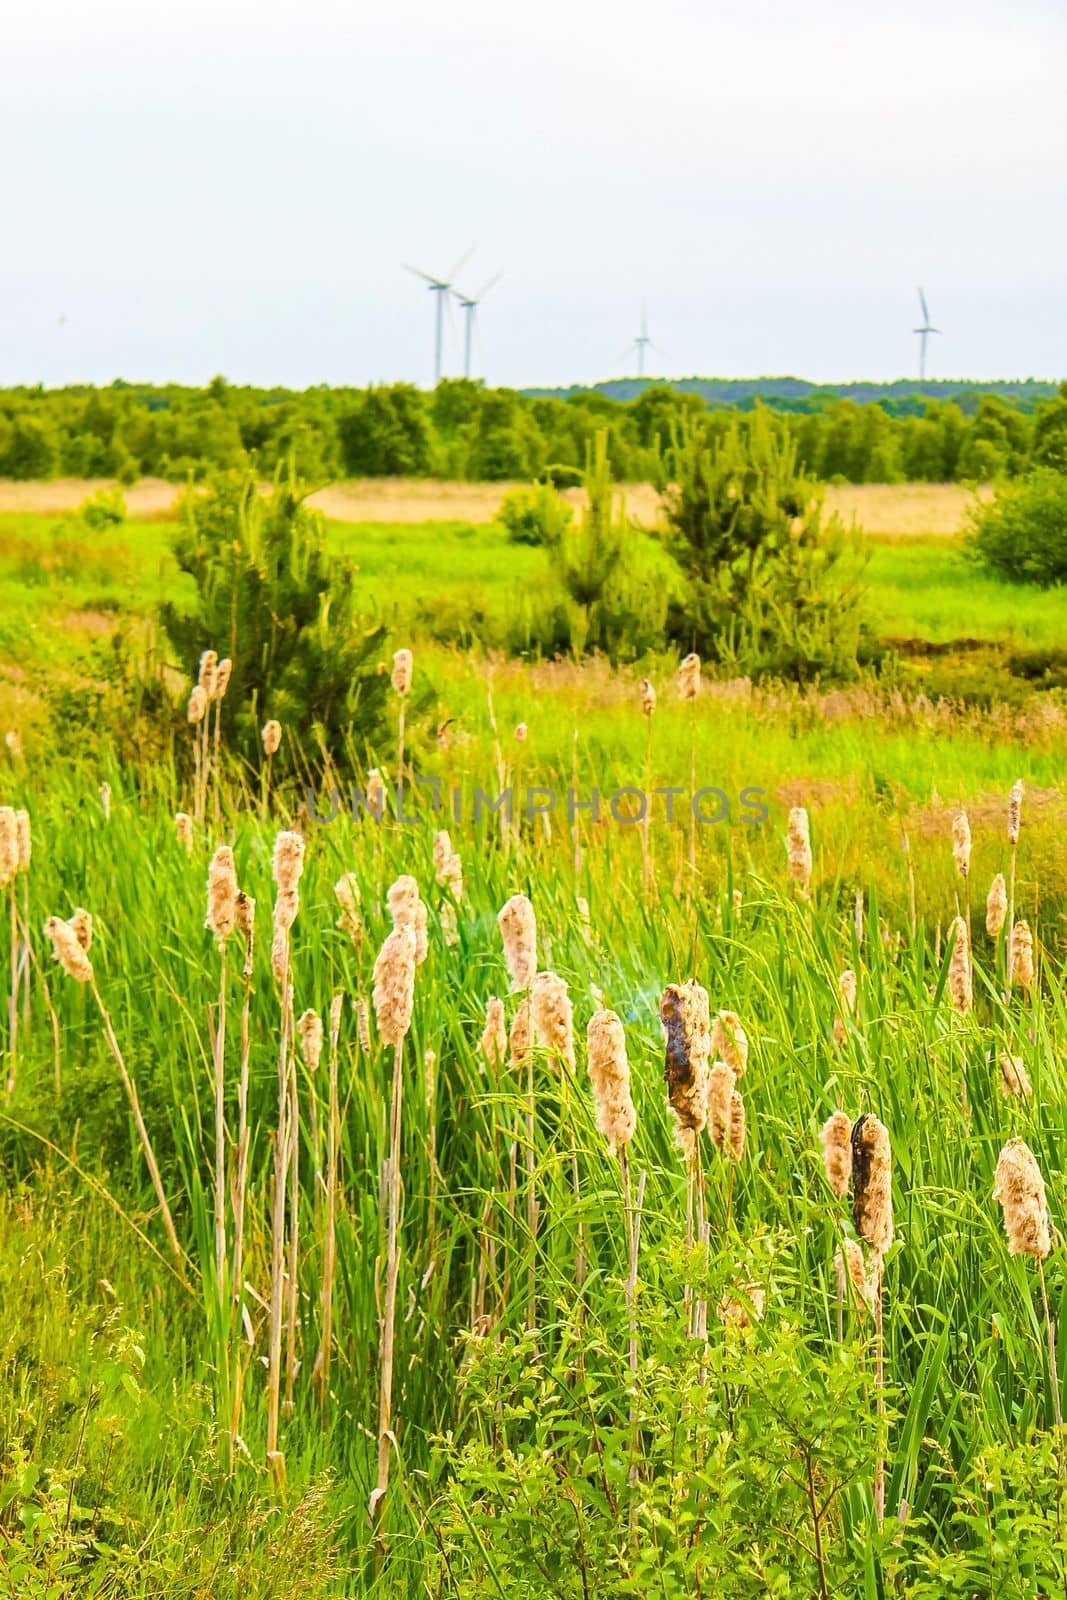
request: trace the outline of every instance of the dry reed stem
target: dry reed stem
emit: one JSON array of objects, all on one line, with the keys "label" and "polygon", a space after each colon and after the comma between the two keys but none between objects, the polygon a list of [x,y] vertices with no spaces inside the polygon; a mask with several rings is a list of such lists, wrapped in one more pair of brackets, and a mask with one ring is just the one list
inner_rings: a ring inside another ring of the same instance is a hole
[{"label": "dry reed stem", "polygon": [[386,1288],[382,1322],[378,1433],[377,1483],[369,1502],[369,1516],[376,1530],[380,1528],[389,1484],[392,1445],[395,1441],[392,1418],[392,1395],[397,1287],[400,1259],[399,1238],[400,1182],[400,1146],[401,1142],[403,1039],[401,1034],[394,1047],[390,1119],[390,1147],[383,1174],[387,1205],[387,1247]]}]

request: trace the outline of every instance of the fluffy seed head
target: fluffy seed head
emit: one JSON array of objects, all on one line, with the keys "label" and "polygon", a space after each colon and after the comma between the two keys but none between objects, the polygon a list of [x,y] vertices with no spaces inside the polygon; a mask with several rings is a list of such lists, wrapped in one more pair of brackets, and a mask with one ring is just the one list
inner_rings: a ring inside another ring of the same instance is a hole
[{"label": "fluffy seed head", "polygon": [[428,924],[427,909],[420,895],[417,882],[411,875],[401,875],[388,890],[387,899],[394,926],[409,926],[415,941],[415,960],[420,966],[425,959],[428,951]]},{"label": "fluffy seed head", "polygon": [[199,724],[204,717],[207,707],[207,697],[202,687],[198,684],[192,688],[189,698],[187,709],[187,719],[190,724]]},{"label": "fluffy seed head", "polygon": [[724,1146],[724,1154],[738,1163],[743,1159],[746,1130],[746,1114],[742,1095],[735,1089],[730,1100],[726,1140]]},{"label": "fluffy seed head", "polygon": [[1012,1138],[1002,1149],[997,1163],[994,1196],[1001,1204],[1010,1255],[1026,1254],[1038,1260],[1044,1260],[1052,1251],[1045,1185],[1035,1158],[1023,1138]]},{"label": "fluffy seed head", "polygon": [[330,1047],[332,1052],[336,1053],[339,1037],[344,998],[343,993],[339,992],[332,996],[329,1013],[329,1027]]},{"label": "fluffy seed head", "polygon": [[5,887],[15,876],[19,867],[18,829],[14,808],[4,805],[0,810],[0,888]]},{"label": "fluffy seed head", "polygon": [[287,932],[292,928],[300,907],[300,897],[297,889],[279,891],[276,897],[274,906],[273,921],[275,929],[281,929]]},{"label": "fluffy seed head", "polygon": [[712,1056],[728,1065],[737,1079],[742,1077],[747,1069],[748,1057],[748,1039],[737,1014],[729,1010],[721,1010],[714,1018],[711,1029],[710,1050]]},{"label": "fluffy seed head", "polygon": [[707,1099],[707,1125],[713,1143],[717,1149],[723,1150],[729,1134],[730,1111],[735,1085],[735,1074],[725,1061],[717,1060],[711,1068],[708,1080]]},{"label": "fluffy seed head", "polygon": [[369,1053],[371,1048],[371,1041],[369,1021],[369,1006],[367,1000],[361,997],[356,1000],[357,1032],[361,1048],[365,1053]]},{"label": "fluffy seed head", "polygon": [[573,1027],[573,1009],[568,993],[567,982],[552,972],[546,971],[535,974],[531,990],[531,1013],[535,1043],[561,1059],[572,1075],[576,1067]]},{"label": "fluffy seed head", "polygon": [[893,1240],[892,1177],[891,1147],[888,1131],[876,1117],[866,1114],[858,1119],[852,1131],[853,1218],[857,1233],[880,1255],[884,1255]]},{"label": "fluffy seed head", "polygon": [[1011,936],[1011,982],[1028,994],[1034,984],[1035,976],[1033,938],[1028,922],[1021,920],[1015,923]]},{"label": "fluffy seed head", "polygon": [[232,672],[233,664],[231,658],[223,658],[218,663],[215,681],[214,698],[219,701],[225,696]]},{"label": "fluffy seed head", "polygon": [[1007,1097],[1015,1097],[1028,1099],[1032,1097],[1032,1086],[1023,1059],[1003,1052],[999,1057],[1002,1093]]},{"label": "fluffy seed head", "polygon": [[847,1284],[850,1280],[854,1288],[860,1307],[866,1309],[870,1304],[871,1286],[868,1282],[865,1262],[861,1246],[854,1239],[846,1238],[836,1251],[835,1264],[840,1292],[845,1297]]},{"label": "fluffy seed head", "polygon": [[296,891],[302,873],[304,852],[304,838],[296,831],[282,830],[276,836],[273,852],[272,868],[273,878],[280,894]]},{"label": "fluffy seed head", "polygon": [[680,664],[677,670],[675,682],[678,695],[684,701],[690,701],[696,698],[700,688],[701,662],[699,655],[694,652],[687,655]]},{"label": "fluffy seed head", "polygon": [[529,1060],[532,1044],[532,1028],[531,1011],[529,998],[524,998],[520,1003],[513,1018],[509,1035],[509,1053],[512,1070],[518,1072],[525,1069]]},{"label": "fluffy seed head", "polygon": [[380,1038],[388,1045],[399,1046],[410,1028],[413,1008],[416,958],[416,935],[409,924],[401,923],[394,927],[383,943],[374,967],[373,1001]]},{"label": "fluffy seed head", "polygon": [[193,848],[193,821],[191,816],[185,812],[179,811],[174,818],[176,836],[179,843],[191,855]]},{"label": "fluffy seed head", "polygon": [[71,924],[54,916],[47,919],[44,929],[52,944],[54,957],[61,965],[66,975],[79,982],[91,982],[93,975],[92,966]]},{"label": "fluffy seed head", "polygon": [[954,941],[948,976],[950,996],[954,1009],[962,1015],[970,1012],[973,1005],[973,980],[970,951],[966,923],[962,917],[955,917],[953,925],[953,935]]},{"label": "fluffy seed head", "polygon": [[503,1065],[507,1054],[508,1040],[503,1002],[498,997],[490,997],[486,1004],[486,1021],[479,1043],[479,1052],[484,1063],[494,1075]]},{"label": "fluffy seed head", "polygon": [[221,947],[234,929],[236,919],[238,888],[233,852],[229,846],[218,846],[209,867],[208,880],[207,911],[204,927],[212,931]]},{"label": "fluffy seed head", "polygon": [[641,710],[644,716],[651,718],[655,712],[656,704],[656,693],[651,680],[646,677],[641,680],[640,690]]},{"label": "fluffy seed head", "polygon": [[514,991],[526,990],[533,981],[536,970],[536,921],[532,903],[526,895],[518,894],[508,900],[498,915],[498,923],[503,943],[505,959]]},{"label": "fluffy seed head", "polygon": [[825,1172],[833,1194],[839,1199],[847,1193],[852,1179],[852,1122],[845,1112],[839,1110],[834,1112],[823,1126],[821,1136]]},{"label": "fluffy seed head", "polygon": [[297,1023],[304,1060],[310,1072],[315,1073],[319,1065],[323,1042],[323,1026],[321,1018],[316,1011],[309,1009],[302,1014]]},{"label": "fluffy seed head", "polygon": [[1017,844],[1020,835],[1021,825],[1021,811],[1024,792],[1024,787],[1021,779],[1016,781],[1009,792],[1008,807],[1008,839],[1011,844]]},{"label": "fluffy seed head", "polygon": [[261,731],[262,740],[265,753],[268,757],[272,757],[279,749],[282,736],[282,728],[280,722],[274,719],[269,719],[264,725]]},{"label": "fluffy seed head", "polygon": [[255,924],[255,899],[243,891],[237,894],[236,909],[236,927],[245,943],[245,958],[243,974],[246,978],[251,977],[253,968]]},{"label": "fluffy seed head", "polygon": [[813,858],[811,846],[808,813],[804,807],[793,807],[789,813],[787,825],[788,859],[789,875],[806,895],[810,886],[813,868]]},{"label": "fluffy seed head", "polygon": [[962,809],[954,818],[952,824],[952,833],[953,853],[957,872],[960,877],[966,879],[969,873],[972,845],[971,830],[966,812]]},{"label": "fluffy seed head", "polygon": [[676,1123],[676,1135],[681,1149],[688,1158],[694,1152],[696,1140],[706,1124],[708,1107],[710,1032],[710,1014],[707,992],[693,979],[683,985],[669,984],[661,996],[660,1015],[665,1037],[665,1075],[670,1109]]},{"label": "fluffy seed head", "polygon": [[21,809],[15,812],[17,856],[18,871],[28,872],[30,867],[32,850],[31,837],[31,826],[28,811]]},{"label": "fluffy seed head", "polygon": [[454,900],[458,903],[462,896],[463,881],[462,864],[457,852],[453,849],[449,833],[445,830],[440,830],[434,834],[433,849],[433,858],[436,881],[440,886],[448,888]]},{"label": "fluffy seed head", "polygon": [[384,812],[386,797],[386,788],[384,779],[379,769],[376,767],[369,769],[367,777],[366,798],[368,807],[373,814],[380,820]]},{"label": "fluffy seed head", "polygon": [[288,983],[290,949],[289,926],[278,921],[276,907],[275,918],[272,932],[271,955],[271,967],[275,981],[280,984]]},{"label": "fluffy seed head", "polygon": [[202,652],[199,663],[197,686],[202,689],[208,702],[215,697],[218,663],[217,652],[209,649]]},{"label": "fluffy seed head", "polygon": [[344,873],[334,886],[334,891],[339,907],[339,913],[336,926],[348,935],[354,945],[359,948],[363,935],[363,928],[360,910],[360,895],[357,876],[352,872]]},{"label": "fluffy seed head", "polygon": [[1007,895],[1004,874],[998,873],[993,880],[987,897],[986,910],[986,931],[994,938],[998,936],[1004,925],[1007,912]]},{"label": "fluffy seed head", "polygon": [[68,921],[68,925],[74,933],[80,947],[86,954],[91,947],[93,936],[93,921],[91,913],[79,906]]},{"label": "fluffy seed head", "polygon": [[400,696],[406,696],[410,690],[413,664],[413,656],[411,650],[405,648],[394,652],[391,679],[393,690]]},{"label": "fluffy seed head", "polygon": [[602,1008],[591,1018],[587,1028],[587,1061],[595,1105],[597,1129],[608,1141],[612,1150],[627,1144],[633,1136],[636,1125],[636,1115],[631,1097],[629,1068],[623,1024],[615,1012]]}]

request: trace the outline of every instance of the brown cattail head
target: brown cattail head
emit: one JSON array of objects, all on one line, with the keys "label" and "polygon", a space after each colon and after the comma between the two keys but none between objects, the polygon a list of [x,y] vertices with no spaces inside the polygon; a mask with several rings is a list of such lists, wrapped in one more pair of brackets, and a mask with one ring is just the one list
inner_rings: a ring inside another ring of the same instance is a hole
[{"label": "brown cattail head", "polygon": [[218,660],[217,652],[209,649],[202,652],[199,663],[197,686],[203,690],[206,700],[210,701],[214,698],[216,691]]},{"label": "brown cattail head", "polygon": [[1021,828],[1021,811],[1024,792],[1024,787],[1021,779],[1016,781],[1010,790],[1008,804],[1008,841],[1013,845],[1018,844]]},{"label": "brown cattail head", "polygon": [[357,1034],[361,1048],[365,1053],[369,1053],[371,1049],[371,1041],[369,1021],[369,1007],[366,999],[361,997],[356,999]]},{"label": "brown cattail head", "polygon": [[0,888],[4,887],[15,878],[19,868],[18,828],[14,809],[4,805],[0,810]]},{"label": "brown cattail head", "polygon": [[17,863],[18,870],[25,873],[30,870],[32,850],[30,817],[26,810],[20,809],[15,812]]},{"label": "brown cattail head", "polygon": [[215,681],[214,698],[220,700],[225,697],[232,672],[233,664],[231,658],[224,658],[218,662]]},{"label": "brown cattail head", "polygon": [[91,982],[93,977],[93,969],[84,948],[71,924],[57,917],[48,917],[43,929],[52,942],[54,957],[61,965],[66,975],[79,982]]},{"label": "brown cattail head", "polygon": [[576,1067],[572,1004],[569,998],[567,983],[552,971],[535,973],[530,993],[534,1042],[560,1059],[573,1075]]},{"label": "brown cattail head", "polygon": [[707,1100],[707,1125],[713,1143],[717,1149],[723,1150],[729,1135],[730,1111],[735,1085],[735,1074],[726,1062],[719,1060],[712,1065],[708,1079]]},{"label": "brown cattail head", "polygon": [[998,873],[993,880],[987,897],[986,910],[986,928],[991,937],[996,938],[1003,928],[1007,913],[1007,895],[1004,874]]},{"label": "brown cattail head", "polygon": [[344,999],[343,993],[339,992],[332,996],[329,1013],[329,1037],[331,1053],[336,1054],[339,1038],[341,1021]]},{"label": "brown cattail head", "polygon": [[428,951],[428,920],[427,909],[420,895],[417,881],[411,875],[401,875],[388,890],[388,903],[394,926],[409,926],[415,939],[415,959],[419,966],[425,961]]},{"label": "brown cattail head", "polygon": [[463,881],[462,864],[457,852],[453,849],[449,833],[445,830],[440,830],[434,834],[433,849],[433,858],[436,881],[440,886],[448,888],[454,900],[458,903],[462,896]]},{"label": "brown cattail head", "polygon": [[833,1194],[840,1200],[847,1193],[852,1179],[852,1122],[845,1112],[839,1110],[834,1112],[823,1126],[821,1136],[825,1172]]},{"label": "brown cattail head", "polygon": [[729,1010],[721,1010],[714,1018],[711,1028],[710,1051],[713,1057],[726,1063],[730,1068],[736,1079],[740,1079],[747,1069],[748,1057],[748,1039],[737,1014]]},{"label": "brown cattail head", "polygon": [[191,854],[193,849],[193,820],[189,814],[180,811],[175,814],[174,820],[176,835],[179,844],[184,847],[187,853]]},{"label": "brown cattail head", "polygon": [[360,894],[358,880],[355,873],[349,872],[342,875],[333,888],[339,907],[339,913],[336,926],[348,935],[354,945],[359,949],[363,936],[363,927],[360,909]]},{"label": "brown cattail head", "polygon": [[276,905],[271,947],[271,968],[276,983],[288,985],[290,957],[289,925],[278,920],[277,906]]},{"label": "brown cattail head", "polygon": [[1033,935],[1027,921],[1021,920],[1015,923],[1010,939],[1011,959],[1011,983],[1020,988],[1028,995],[1034,984],[1035,978]]},{"label": "brown cattail head", "polygon": [[521,991],[529,988],[535,977],[537,956],[536,941],[536,922],[533,905],[527,896],[520,894],[509,899],[499,913],[497,919],[503,943],[504,953],[513,991]]},{"label": "brown cattail head", "polygon": [[270,719],[264,724],[261,733],[265,754],[270,758],[279,750],[282,736],[282,728],[280,722],[274,719]]},{"label": "brown cattail head", "polygon": [[385,781],[381,772],[378,767],[370,768],[367,775],[366,798],[368,807],[379,821],[384,813],[386,797],[386,788]]},{"label": "brown cattail head", "polygon": [[93,920],[91,914],[86,909],[78,907],[67,922],[73,932],[82,950],[87,953],[91,947],[93,936]]},{"label": "brown cattail head", "polygon": [[957,872],[960,877],[966,879],[969,873],[972,845],[971,830],[966,812],[962,808],[952,821],[952,832],[953,854]]},{"label": "brown cattail head", "polygon": [[296,892],[303,869],[304,838],[296,831],[282,830],[276,835],[273,853],[272,868],[273,878],[280,894]]},{"label": "brown cattail head", "polygon": [[245,943],[245,958],[242,976],[248,978],[252,976],[254,954],[255,916],[255,899],[243,891],[237,894],[236,909],[236,927]]},{"label": "brown cattail head", "polygon": [[598,1131],[607,1139],[612,1150],[624,1146],[632,1139],[636,1125],[636,1115],[631,1097],[629,1068],[624,1027],[616,1012],[602,1008],[591,1018],[587,1028],[587,1062],[594,1098]]},{"label": "brown cattail head", "polygon": [[683,985],[669,984],[661,997],[660,1016],[665,1036],[665,1072],[670,1110],[675,1120],[678,1144],[688,1158],[694,1153],[698,1136],[706,1124],[708,1109],[710,1030],[710,1014],[707,992],[693,979]]},{"label": "brown cattail head", "polygon": [[526,742],[528,735],[527,726],[525,722],[521,722],[516,725],[514,732],[514,738],[518,743],[522,743]]},{"label": "brown cattail head", "polygon": [[860,1309],[867,1309],[871,1304],[872,1285],[868,1280],[862,1248],[854,1239],[846,1238],[836,1251],[835,1260],[839,1289],[842,1299],[846,1298],[847,1286],[851,1280]]},{"label": "brown cattail head", "polygon": [[793,807],[789,812],[787,826],[788,858],[789,875],[805,895],[809,892],[813,868],[813,858],[811,846],[808,813],[804,807]]},{"label": "brown cattail head", "polygon": [[406,696],[410,690],[413,666],[413,656],[410,649],[405,648],[394,652],[391,679],[393,690],[401,697]]},{"label": "brown cattail head", "polygon": [[1032,1086],[1023,1059],[1003,1052],[999,1057],[1002,1093],[1007,1097],[1032,1098]]},{"label": "brown cattail head", "polygon": [[212,931],[221,948],[235,927],[237,907],[238,887],[233,852],[229,846],[222,845],[218,847],[209,866],[207,908],[205,927]]},{"label": "brown cattail head", "polygon": [[1007,1234],[1010,1255],[1026,1254],[1040,1261],[1051,1253],[1051,1242],[1045,1185],[1036,1160],[1023,1138],[1011,1138],[1002,1150],[997,1163],[994,1196],[1002,1206],[1005,1230]]},{"label": "brown cattail head", "polygon": [[416,940],[412,925],[401,923],[394,927],[383,943],[374,967],[373,999],[379,1034],[387,1045],[400,1046],[410,1027],[413,1009],[416,957]]},{"label": "brown cattail head", "polygon": [[726,1140],[723,1149],[726,1156],[739,1163],[742,1159],[744,1153],[746,1129],[746,1114],[743,1098],[739,1091],[735,1090],[731,1096]]},{"label": "brown cattail head", "polygon": [[955,917],[953,925],[953,950],[950,962],[948,980],[950,996],[954,1009],[962,1015],[970,1012],[973,1005],[973,980],[970,951],[966,921],[961,917]]},{"label": "brown cattail head", "polygon": [[489,1069],[495,1075],[503,1065],[507,1054],[508,1039],[503,1001],[496,997],[490,997],[486,1004],[486,1021],[479,1043],[479,1051],[484,1063]]},{"label": "brown cattail head", "polygon": [[528,996],[520,1002],[512,1021],[509,1036],[509,1053],[512,1070],[517,1073],[525,1068],[529,1062],[532,1045],[532,1023],[530,1002]]},{"label": "brown cattail head", "polygon": [[641,680],[640,691],[642,713],[647,718],[651,718],[655,712],[656,704],[656,694],[652,682],[646,677]]},{"label": "brown cattail head", "polygon": [[309,1009],[302,1014],[297,1024],[304,1060],[310,1072],[315,1074],[320,1063],[323,1040],[323,1026],[321,1018],[316,1011]]},{"label": "brown cattail head", "polygon": [[687,655],[680,664],[677,670],[675,682],[678,695],[684,701],[693,701],[699,693],[701,674],[701,658],[694,652]]},{"label": "brown cattail head", "polygon": [[857,1232],[879,1256],[884,1255],[893,1240],[892,1177],[891,1149],[888,1129],[875,1117],[865,1113],[857,1121],[852,1130],[853,1221]]},{"label": "brown cattail head", "polygon": [[203,688],[198,684],[192,688],[189,698],[187,709],[187,719],[190,724],[198,724],[202,721],[206,711],[208,702],[206,694]]},{"label": "brown cattail head", "polygon": [[725,1292],[718,1305],[718,1317],[727,1327],[742,1331],[750,1329],[754,1321],[762,1321],[766,1291],[764,1286],[757,1282],[746,1282],[738,1287],[737,1293]]}]

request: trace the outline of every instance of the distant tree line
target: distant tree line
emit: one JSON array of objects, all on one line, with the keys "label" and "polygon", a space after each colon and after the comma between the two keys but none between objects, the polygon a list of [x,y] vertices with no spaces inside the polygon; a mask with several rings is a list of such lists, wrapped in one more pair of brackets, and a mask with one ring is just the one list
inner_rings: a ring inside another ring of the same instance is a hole
[{"label": "distant tree line", "polygon": [[[712,438],[752,426],[751,396],[728,408],[684,387],[650,386],[626,401],[589,389],[563,397],[487,387],[468,380],[445,380],[429,393],[403,383],[366,388],[258,389],[230,385],[220,376],[203,388],[115,383],[109,387],[25,388],[0,391],[0,478],[113,477],[128,483],[141,476],[200,480],[221,469],[249,467],[267,476],[291,464],[306,481],[365,476],[433,476],[472,481],[529,480],[547,476],[559,486],[578,481],[596,434],[606,432],[608,470],[617,481],[655,480],[667,451],[687,421],[702,418]],[[1067,466],[1067,384],[1043,399],[1032,385],[1018,385],[1019,394],[969,393],[960,400],[926,398],[910,412],[897,397],[860,401],[819,391],[770,397],[765,403],[806,472],[823,480],[862,483],[976,480],[1017,476],[1035,466]]]}]

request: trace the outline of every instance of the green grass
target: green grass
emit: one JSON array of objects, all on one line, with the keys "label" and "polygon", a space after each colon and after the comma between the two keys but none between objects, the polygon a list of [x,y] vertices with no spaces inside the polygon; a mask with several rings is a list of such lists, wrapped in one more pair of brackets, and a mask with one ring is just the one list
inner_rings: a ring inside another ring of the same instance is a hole
[{"label": "green grass", "polygon": [[870,611],[879,637],[946,644],[956,640],[973,639],[1016,646],[1062,648],[1064,643],[1063,596],[1055,592],[1006,583],[982,572],[966,556],[959,540],[935,538],[902,542],[871,542],[866,580],[870,590]]}]

